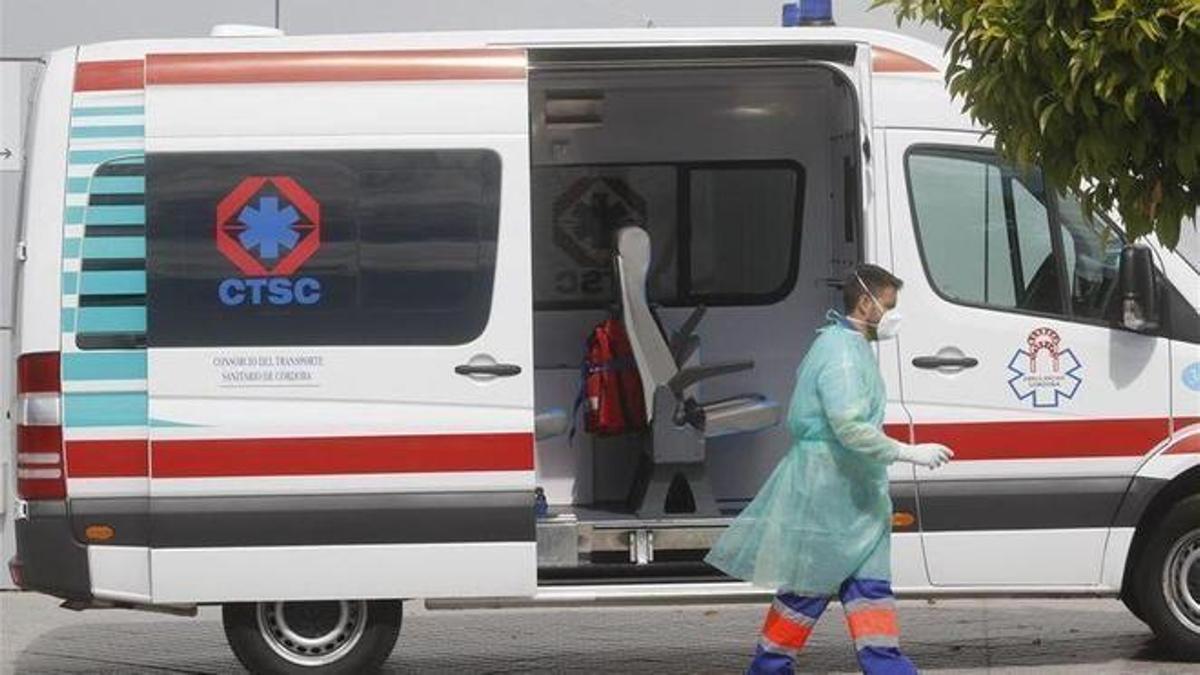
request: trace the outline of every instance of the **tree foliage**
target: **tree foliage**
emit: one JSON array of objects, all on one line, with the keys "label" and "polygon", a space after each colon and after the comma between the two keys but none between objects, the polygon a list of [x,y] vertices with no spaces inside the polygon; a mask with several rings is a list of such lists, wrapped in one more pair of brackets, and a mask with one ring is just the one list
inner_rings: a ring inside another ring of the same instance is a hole
[{"label": "tree foliage", "polygon": [[891,6],[900,22],[911,19],[934,23],[951,33],[946,49],[949,62],[946,77],[951,93],[963,100],[966,113],[994,134],[999,152],[1019,164],[1041,164],[1049,181],[1078,191],[1086,209],[1103,211],[1116,210],[1132,238],[1154,233],[1165,246],[1175,248],[1183,219],[1192,217],[1200,206],[1200,0],[875,0],[874,6]]}]

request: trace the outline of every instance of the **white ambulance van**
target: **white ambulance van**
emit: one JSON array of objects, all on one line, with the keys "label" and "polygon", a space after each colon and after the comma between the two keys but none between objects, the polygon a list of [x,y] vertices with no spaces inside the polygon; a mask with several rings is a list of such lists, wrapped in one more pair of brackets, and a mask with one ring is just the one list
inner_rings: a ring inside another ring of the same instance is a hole
[{"label": "white ambulance van", "polygon": [[[941,50],[895,34],[830,27],[799,28],[235,37],[94,44],[50,53],[35,103],[18,252],[17,384],[18,554],[9,567],[19,586],[62,597],[69,608],[124,607],[182,611],[221,604],[231,645],[248,668],[265,672],[356,672],[382,663],[398,638],[402,599],[485,604],[717,600],[767,597],[702,565],[703,555],[790,447],[785,413],[797,366],[853,264],[874,261],[902,277],[903,334],[876,347],[890,395],[887,431],[900,440],[949,444],[957,460],[936,473],[894,465],[894,583],[904,595],[1118,595],[1180,655],[1200,657],[1200,274],[1181,255],[1125,240],[1117,224],[1089,216],[1036,170],[1006,165],[945,92]],[[616,310],[631,340],[650,424],[642,433],[600,437],[571,422],[587,336]]]}]

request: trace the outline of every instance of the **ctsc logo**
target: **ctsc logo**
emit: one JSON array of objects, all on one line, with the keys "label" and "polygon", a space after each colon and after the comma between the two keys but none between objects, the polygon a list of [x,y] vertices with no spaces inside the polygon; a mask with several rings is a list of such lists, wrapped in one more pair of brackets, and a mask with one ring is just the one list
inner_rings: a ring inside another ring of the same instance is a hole
[{"label": "ctsc logo", "polygon": [[217,206],[216,241],[217,249],[240,270],[244,277],[225,278],[218,286],[218,299],[227,306],[254,305],[311,305],[320,302],[321,286],[319,280],[309,277],[295,277],[296,272],[320,247],[320,208],[316,199],[288,176],[252,176],[244,179]]}]

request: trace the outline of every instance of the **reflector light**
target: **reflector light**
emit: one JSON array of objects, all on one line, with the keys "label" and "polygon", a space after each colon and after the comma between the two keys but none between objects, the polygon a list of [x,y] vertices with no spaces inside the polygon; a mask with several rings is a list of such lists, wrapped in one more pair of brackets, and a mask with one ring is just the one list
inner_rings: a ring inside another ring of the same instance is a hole
[{"label": "reflector light", "polygon": [[114,528],[106,524],[94,524],[86,527],[84,533],[86,539],[90,542],[98,542],[109,541],[115,536],[115,532]]}]

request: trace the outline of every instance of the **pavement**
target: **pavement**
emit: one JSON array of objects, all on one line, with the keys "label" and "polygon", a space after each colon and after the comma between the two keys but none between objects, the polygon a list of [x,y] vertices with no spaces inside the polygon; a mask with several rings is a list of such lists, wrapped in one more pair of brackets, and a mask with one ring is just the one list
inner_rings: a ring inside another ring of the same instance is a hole
[{"label": "pavement", "polygon": [[[744,670],[764,612],[763,605],[698,605],[667,607],[474,610],[428,610],[418,603],[408,603],[400,642],[385,667],[387,673],[656,673],[738,673]],[[904,648],[923,671],[943,673],[1019,672],[1096,674],[1107,673],[1197,673],[1200,665],[1171,662],[1158,646],[1149,630],[1114,600],[1086,599],[1057,600],[987,599],[899,602]],[[195,619],[120,610],[103,610],[78,613],[58,608],[54,599],[28,593],[0,592],[0,673],[111,673],[134,674],[243,672],[226,645],[217,608],[203,608]],[[834,604],[820,623],[798,665],[801,672],[858,672],[840,609]]]}]

